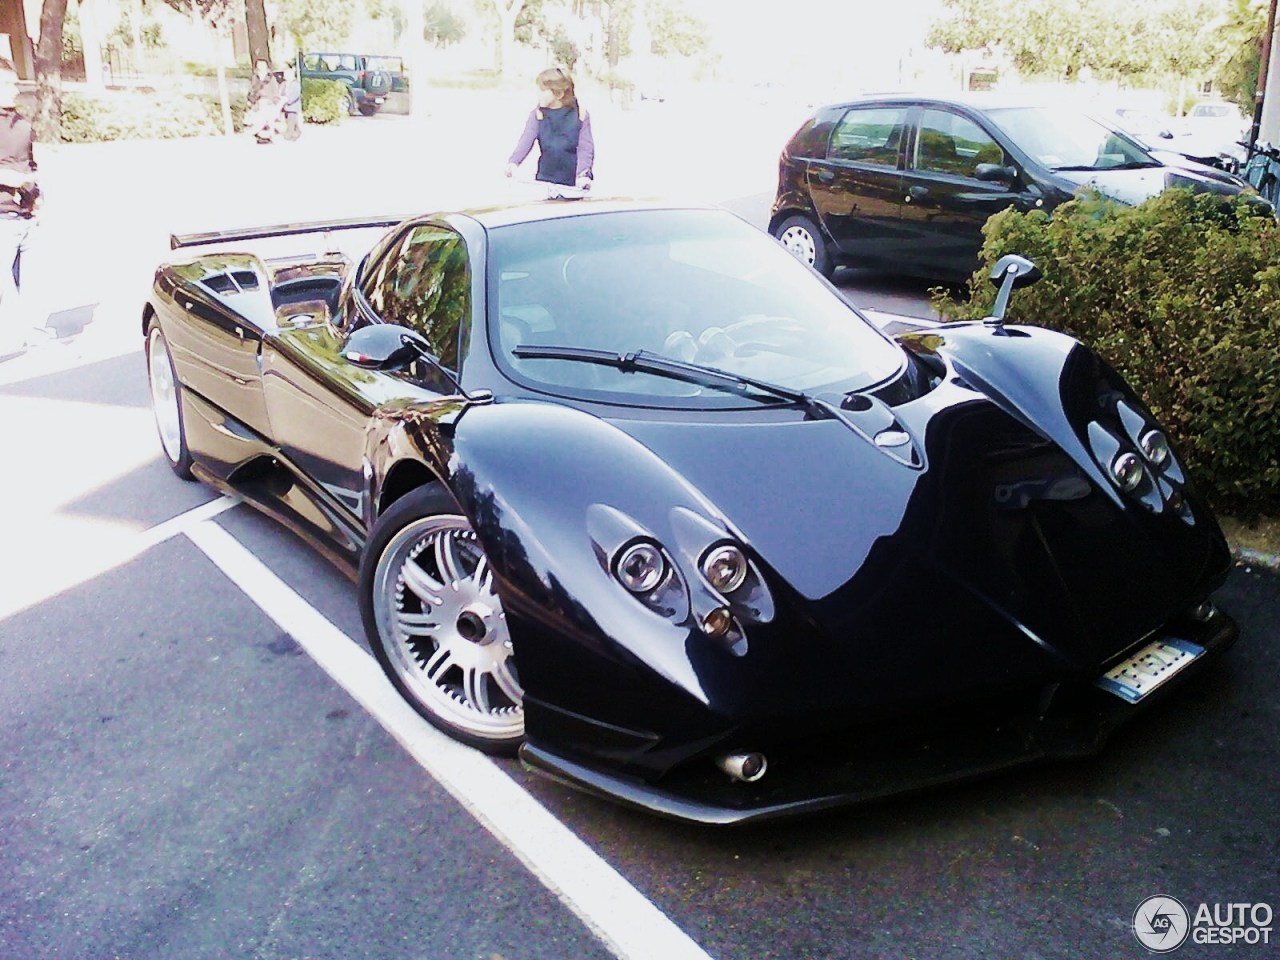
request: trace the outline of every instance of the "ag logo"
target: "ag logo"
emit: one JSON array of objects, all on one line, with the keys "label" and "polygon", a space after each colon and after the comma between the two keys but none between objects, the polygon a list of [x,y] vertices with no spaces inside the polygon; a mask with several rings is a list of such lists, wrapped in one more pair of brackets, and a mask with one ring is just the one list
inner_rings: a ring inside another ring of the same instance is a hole
[{"label": "ag logo", "polygon": [[1148,950],[1155,953],[1168,953],[1182,945],[1189,933],[1189,915],[1182,903],[1173,897],[1158,895],[1148,898],[1139,904],[1133,918],[1133,930],[1138,941]]}]

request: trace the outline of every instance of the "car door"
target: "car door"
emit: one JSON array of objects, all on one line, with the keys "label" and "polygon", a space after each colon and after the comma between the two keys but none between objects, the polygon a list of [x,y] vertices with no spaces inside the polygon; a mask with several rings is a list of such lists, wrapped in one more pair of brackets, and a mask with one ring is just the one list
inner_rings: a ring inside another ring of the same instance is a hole
[{"label": "car door", "polygon": [[848,110],[833,128],[825,156],[810,162],[808,173],[809,192],[822,225],[845,261],[867,262],[893,256],[900,241],[901,167],[909,105],[857,105]]},{"label": "car door", "polygon": [[994,167],[1010,168],[1013,161],[1000,142],[973,117],[942,106],[920,107],[913,116],[913,129],[907,165],[903,175],[902,227],[910,241],[904,245],[903,266],[914,273],[941,279],[964,279],[979,266],[978,255],[983,242],[982,229],[990,216],[1012,205],[1024,210],[1034,205],[1035,198],[1017,186],[1017,178],[1006,175],[992,179]]},{"label": "car door", "polygon": [[264,329],[274,322],[259,262],[249,254],[210,255],[170,269],[182,283],[173,285],[170,292],[185,321],[165,327],[174,361],[182,381],[198,394],[212,399],[231,416],[260,434],[268,433],[268,419],[262,395],[259,355]]},{"label": "car door", "polygon": [[320,488],[360,520],[370,517],[366,441],[370,419],[378,408],[390,402],[428,403],[457,392],[449,377],[425,361],[403,370],[377,371],[355,366],[341,356],[348,332],[370,322],[398,323],[422,333],[444,367],[457,370],[461,328],[470,315],[470,268],[464,240],[447,227],[419,224],[410,226],[373,261],[367,263],[341,305],[342,315],[329,322],[304,322],[285,327],[264,348],[264,390],[272,426],[282,453]]}]

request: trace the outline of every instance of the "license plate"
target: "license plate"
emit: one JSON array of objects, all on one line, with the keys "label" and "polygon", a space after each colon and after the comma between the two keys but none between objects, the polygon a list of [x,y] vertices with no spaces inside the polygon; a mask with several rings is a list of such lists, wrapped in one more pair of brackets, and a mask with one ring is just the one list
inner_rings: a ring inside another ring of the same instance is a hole
[{"label": "license plate", "polygon": [[1185,640],[1174,638],[1167,638],[1152,643],[1106,672],[1095,684],[1101,688],[1118,696],[1132,704],[1140,701],[1204,653],[1203,647]]}]

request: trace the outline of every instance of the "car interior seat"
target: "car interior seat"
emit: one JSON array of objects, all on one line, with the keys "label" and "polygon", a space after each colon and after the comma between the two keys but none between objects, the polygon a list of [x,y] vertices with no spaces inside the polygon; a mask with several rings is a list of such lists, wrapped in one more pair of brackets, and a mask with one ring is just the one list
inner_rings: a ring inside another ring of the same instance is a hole
[{"label": "car interior seat", "polygon": [[917,167],[926,170],[950,173],[959,173],[962,165],[958,159],[954,138],[949,135],[933,130],[921,130],[917,152]]}]

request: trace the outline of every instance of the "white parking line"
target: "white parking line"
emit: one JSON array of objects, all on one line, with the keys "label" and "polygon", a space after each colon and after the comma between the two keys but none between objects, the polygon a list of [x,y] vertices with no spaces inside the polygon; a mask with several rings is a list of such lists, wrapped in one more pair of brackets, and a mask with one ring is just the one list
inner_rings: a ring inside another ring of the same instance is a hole
[{"label": "white parking line", "polygon": [[362,705],[397,741],[483,825],[511,851],[622,960],[710,960],[706,953],[645,897],[485,755],[452,740],[426,723],[394,690],[371,655],[319,613],[228,532],[210,520],[184,528],[188,537],[270,618],[293,637],[331,677]]},{"label": "white parking line", "polygon": [[57,563],[39,564],[35,582],[22,584],[20,589],[13,588],[12,576],[0,584],[0,620],[16,614],[124,565],[160,543],[182,533],[190,526],[208,520],[240,502],[233,497],[219,497],[148,529],[127,535],[121,540],[102,547],[80,552],[61,550]]}]

